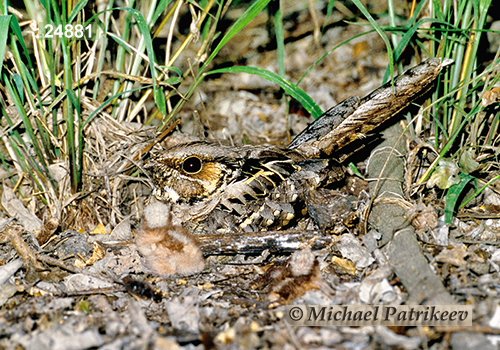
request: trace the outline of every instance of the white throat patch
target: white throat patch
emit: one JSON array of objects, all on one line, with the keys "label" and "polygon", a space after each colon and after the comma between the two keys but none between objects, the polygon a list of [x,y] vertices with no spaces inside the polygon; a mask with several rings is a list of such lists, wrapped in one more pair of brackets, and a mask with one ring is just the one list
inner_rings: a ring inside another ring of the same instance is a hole
[{"label": "white throat patch", "polygon": [[173,202],[177,202],[180,196],[175,190],[168,186],[164,186],[164,191],[167,195]]}]

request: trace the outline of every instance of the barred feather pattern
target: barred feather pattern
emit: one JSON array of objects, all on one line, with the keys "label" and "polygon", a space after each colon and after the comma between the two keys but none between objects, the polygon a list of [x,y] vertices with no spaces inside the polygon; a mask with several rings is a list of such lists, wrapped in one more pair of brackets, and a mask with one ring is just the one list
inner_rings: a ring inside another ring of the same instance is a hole
[{"label": "barred feather pattern", "polygon": [[344,167],[334,158],[340,150],[372,130],[402,110],[431,89],[439,73],[453,61],[433,58],[407,71],[362,99],[356,96],[349,98],[327,111],[298,135],[294,139],[286,149],[273,146],[223,146],[215,143],[200,141],[182,144],[154,153],[144,167],[150,172],[155,188],[152,195],[158,200],[171,203],[174,224],[181,224],[193,233],[217,233],[242,230],[251,231],[282,228],[292,224],[299,218],[305,216],[306,201],[310,192],[344,179]]}]

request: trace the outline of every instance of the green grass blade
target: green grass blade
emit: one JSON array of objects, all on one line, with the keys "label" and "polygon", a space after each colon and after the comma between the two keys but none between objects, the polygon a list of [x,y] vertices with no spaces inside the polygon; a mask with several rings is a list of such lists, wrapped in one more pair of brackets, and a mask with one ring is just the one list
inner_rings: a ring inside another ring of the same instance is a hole
[{"label": "green grass blade", "polygon": [[27,61],[31,71],[34,71],[33,65],[31,61],[31,58],[30,53],[27,48],[24,42],[21,29],[18,22],[16,17],[12,15],[10,23],[10,27],[13,32],[18,39],[17,43],[18,42],[19,42],[23,50],[24,56]]},{"label": "green grass blade", "polygon": [[279,75],[282,77],[285,77],[285,62],[284,43],[283,22],[283,18],[281,10],[281,5],[280,1],[277,1],[278,7],[274,15],[274,24],[276,39],[277,46],[278,66]]},{"label": "green grass blade", "polygon": [[469,197],[464,201],[460,204],[459,209],[463,208],[464,207],[471,201],[476,197],[482,193],[488,186],[497,181],[500,179],[500,175],[497,175],[489,181],[486,184],[476,191],[473,195]]},{"label": "green grass blade", "polygon": [[68,18],[68,22],[66,23],[72,23],[73,21],[79,13],[81,11],[84,9],[88,2],[88,0],[82,0],[78,2],[71,12]]},{"label": "green grass blade", "polygon": [[[428,23],[440,23],[448,27],[449,23],[431,18],[426,18],[421,20],[409,28],[403,36],[400,41],[398,45],[394,50],[394,57],[395,61],[399,60],[403,52],[412,39],[415,34],[420,28],[423,24]],[[389,67],[388,66],[384,75],[383,81],[387,80],[390,73]],[[452,27],[456,30],[457,28]]]},{"label": "green grass blade", "polygon": [[261,77],[280,86],[288,94],[300,102],[307,111],[316,119],[324,113],[319,106],[315,103],[313,99],[302,90],[288,81],[276,74],[267,70],[256,67],[237,66],[231,67],[223,68],[207,72],[203,75],[226,73],[246,73],[256,75]]},{"label": "green grass blade", "polygon": [[323,34],[327,23],[333,11],[336,0],[331,0],[328,2],[327,9],[327,10],[324,23],[322,29],[322,34]]},{"label": "green grass blade", "polygon": [[470,181],[475,179],[475,177],[471,175],[460,174],[461,181],[457,184],[451,186],[448,190],[446,195],[444,212],[445,214],[445,223],[449,225],[452,221],[455,208],[456,208],[457,204],[459,198],[466,186]]},{"label": "green grass blade", "polygon": [[17,90],[18,95],[20,100],[20,103],[23,104],[25,103],[24,98],[23,80],[19,74],[15,74],[11,76],[14,84],[14,86]]},{"label": "green grass blade", "polygon": [[229,40],[239,32],[254,18],[267,6],[270,0],[256,0],[244,13],[231,27],[223,37],[211,54],[200,71],[202,72],[208,65]]},{"label": "green grass blade", "polygon": [[84,144],[80,111],[81,111],[81,104],[79,99],[74,91],[70,89],[66,89],[66,93],[68,97],[71,101],[71,103],[74,107],[77,114],[78,126],[78,130],[77,134],[78,142],[77,156],[75,161],[76,163],[76,171],[75,173],[77,186],[77,190],[80,190],[81,184],[83,165],[83,154]]},{"label": "green grass blade", "polygon": [[114,9],[119,9],[127,11],[131,13],[134,17],[138,26],[140,32],[143,36],[147,54],[149,59],[150,68],[151,76],[153,83],[154,96],[156,104],[162,115],[166,115],[166,104],[165,97],[161,88],[156,82],[157,76],[156,71],[154,67],[156,60],[151,37],[148,25],[142,14],[138,11],[134,9],[125,7],[118,7]]},{"label": "green grass blade", "polygon": [[[29,68],[25,65],[26,59],[30,64],[30,58],[22,55],[18,49],[19,43],[22,47],[26,47],[23,37],[17,37],[10,33],[11,38],[10,43],[10,51],[13,57],[19,72],[19,75],[14,75],[13,80],[18,91],[21,103],[24,103],[26,99],[29,100],[31,105],[37,106],[40,112],[42,111],[42,100],[40,96],[39,89],[36,80],[36,74],[34,70]],[[50,142],[48,138],[47,133],[41,126],[39,119],[35,119],[42,141],[46,154],[50,154],[49,150],[50,148]],[[14,17],[10,23],[11,25],[11,29],[19,26]]]},{"label": "green grass blade", "polygon": [[151,85],[147,85],[132,89],[131,90],[123,91],[119,93],[112,96],[104,101],[99,107],[95,109],[83,123],[81,129],[83,130],[93,119],[96,116],[103,110],[108,107],[110,103],[111,103],[116,99],[122,96],[123,95],[129,94],[139,90],[148,89],[152,87]]},{"label": "green grass blade", "polygon": [[156,23],[159,18],[168,5],[173,0],[161,0],[156,8],[152,18],[152,23]]},{"label": "green grass blade", "polygon": [[251,4],[251,5],[243,14],[229,29],[200,69],[195,81],[190,86],[185,94],[185,98],[175,105],[173,109],[169,114],[158,126],[158,131],[163,132],[167,121],[177,114],[184,104],[192,95],[197,87],[200,83],[205,75],[203,72],[213,59],[229,40],[235,36],[239,32],[266,7],[270,0],[257,0]]},{"label": "green grass blade", "polygon": [[[74,126],[75,122],[74,106],[71,102],[70,97],[64,101],[66,107],[63,111],[63,117],[65,118],[66,126],[66,131],[67,153],[69,157],[70,180],[72,192],[76,193],[81,185],[77,180],[82,177],[78,174],[77,157],[77,147],[84,147],[84,145],[77,145],[75,138],[75,130]],[[60,36],[60,44],[62,55],[64,85],[69,90],[73,84],[72,55],[73,51],[70,48],[65,36]],[[60,12],[64,13],[64,7],[61,12],[55,0],[51,0],[51,7],[54,14],[53,19],[56,25],[60,25],[65,21],[65,17]]]},{"label": "green grass blade", "polygon": [[[352,0],[353,2],[363,14],[367,19],[383,40],[386,45],[389,62],[391,81],[394,76],[394,56],[392,48],[389,40],[381,28],[365,7],[363,5],[360,0]],[[387,81],[385,80],[382,82],[384,83]]]},{"label": "green grass blade", "polygon": [[334,51],[338,48],[353,40],[357,38],[371,33],[375,31],[375,29],[373,29],[366,32],[360,33],[340,43],[321,56],[314,64],[309,67],[307,71],[303,74],[299,80],[298,79],[297,86],[302,82],[302,81],[310,72],[313,69],[325,58]]},{"label": "green grass blade", "polygon": [[19,94],[17,92],[17,88],[13,87],[8,78],[4,79],[5,85],[14,103],[24,125],[27,133],[29,137],[34,151],[37,157],[45,171],[45,176],[50,177],[45,158],[38,141],[28,116],[21,101]]},{"label": "green grass blade", "polygon": [[[4,61],[6,47],[7,41],[9,35],[9,31],[10,21],[12,16],[10,15],[3,15],[1,16],[0,17],[0,62]],[[1,76],[3,65],[2,63],[0,66],[0,76]]]}]

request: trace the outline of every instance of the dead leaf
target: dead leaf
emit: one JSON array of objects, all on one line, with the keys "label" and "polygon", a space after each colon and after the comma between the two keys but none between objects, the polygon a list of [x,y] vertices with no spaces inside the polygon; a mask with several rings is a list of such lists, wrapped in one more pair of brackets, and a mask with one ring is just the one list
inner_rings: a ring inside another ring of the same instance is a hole
[{"label": "dead leaf", "polygon": [[463,244],[451,242],[451,247],[449,246],[441,251],[436,257],[437,261],[450,264],[456,266],[462,266],[468,264],[464,259],[468,254]]},{"label": "dead leaf", "polygon": [[1,203],[2,205],[11,217],[15,217],[18,221],[24,228],[26,230],[35,234],[40,232],[42,228],[42,221],[30,212],[24,205],[21,200],[18,199],[12,189],[4,185],[2,199]]}]

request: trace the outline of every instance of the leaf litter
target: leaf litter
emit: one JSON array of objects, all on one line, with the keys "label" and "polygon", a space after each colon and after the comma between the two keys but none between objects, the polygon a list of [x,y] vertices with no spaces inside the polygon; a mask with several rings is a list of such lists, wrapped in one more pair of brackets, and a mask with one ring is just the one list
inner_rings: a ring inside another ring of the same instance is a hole
[{"label": "leaf litter", "polygon": [[[266,250],[252,255],[207,256],[205,270],[195,275],[162,277],[155,274],[146,265],[148,257],[141,254],[135,243],[143,212],[151,191],[151,182],[142,172],[133,173],[133,165],[140,165],[140,153],[155,140],[155,128],[133,123],[118,123],[103,112],[85,130],[86,191],[70,197],[67,164],[54,164],[51,171],[64,188],[44,208],[20,199],[30,197],[26,183],[17,188],[8,179],[3,183],[0,231],[0,349],[130,349],[141,348],[164,349],[225,349],[364,348],[393,347],[411,349],[449,343],[458,350],[474,343],[491,349],[499,341],[500,317],[499,295],[500,251],[499,247],[500,218],[456,217],[450,225],[443,221],[443,207],[417,201],[411,204],[405,220],[416,229],[425,261],[457,303],[475,304],[475,330],[459,329],[452,331],[433,329],[370,327],[289,327],[284,322],[285,303],[327,305],[390,303],[401,304],[413,299],[394,271],[386,249],[378,246],[383,234],[374,230],[360,236],[357,228],[344,229],[332,245],[320,250],[301,249],[291,254],[277,255]],[[204,92],[182,111],[179,129],[164,143],[174,143],[200,136],[237,142],[286,144],[288,140],[283,99],[276,99],[277,90],[255,77],[241,79],[229,76],[206,82],[199,89]],[[363,96],[377,86],[387,64],[382,42],[374,35],[355,40],[336,51],[316,72],[312,71],[303,82],[305,89],[325,109],[351,95]],[[312,35],[287,46],[287,66],[301,72],[313,63],[307,53],[312,44]],[[351,37],[361,28],[348,26],[327,30],[321,39],[325,42]],[[292,135],[303,129],[311,119],[303,116],[301,110],[292,111],[289,122]],[[272,66],[271,52],[256,55],[248,52],[248,65]],[[496,207],[498,200],[497,191],[489,190],[483,193],[483,202]],[[206,108],[201,117],[193,111]]]}]

